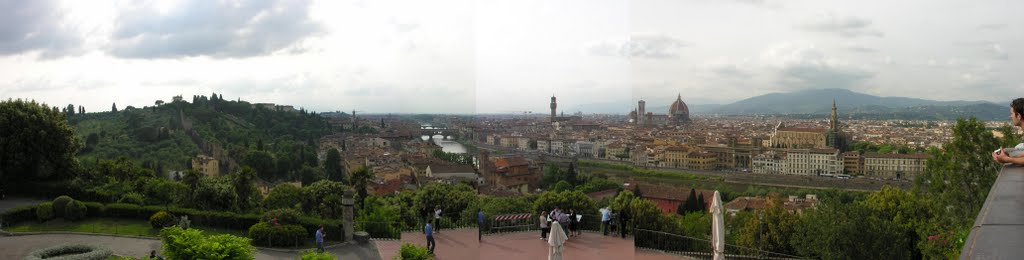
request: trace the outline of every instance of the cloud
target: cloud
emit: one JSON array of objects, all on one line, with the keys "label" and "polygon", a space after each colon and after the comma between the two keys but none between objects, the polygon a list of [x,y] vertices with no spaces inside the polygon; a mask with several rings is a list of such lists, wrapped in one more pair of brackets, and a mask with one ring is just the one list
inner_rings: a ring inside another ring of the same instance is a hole
[{"label": "cloud", "polygon": [[689,46],[689,44],[682,40],[668,35],[655,33],[640,33],[631,35],[630,40],[617,42],[609,41],[598,42],[590,44],[585,48],[587,53],[596,56],[614,56],[631,57],[651,59],[675,59],[680,57],[682,48]]},{"label": "cloud", "polygon": [[1001,30],[1007,27],[1007,25],[1006,24],[998,23],[994,23],[992,24],[982,24],[977,26],[978,31],[979,30]]},{"label": "cloud", "polygon": [[989,45],[984,49],[987,54],[988,54],[990,58],[998,60],[1009,60],[1009,56],[1007,52],[1003,49],[1001,45],[997,43],[994,43]]},{"label": "cloud", "polygon": [[853,38],[865,36],[878,37],[884,37],[883,33],[877,30],[871,28],[872,21],[862,18],[847,16],[841,16],[831,13],[823,13],[807,19],[795,27],[803,30],[815,32],[830,33],[834,33],[844,37]]},{"label": "cloud", "polygon": [[121,10],[117,19],[108,52],[115,56],[125,58],[173,58],[199,56],[207,56],[217,58],[235,58],[264,55],[283,49],[300,42],[304,38],[316,35],[323,31],[322,25],[309,19],[308,1],[259,0],[239,2],[224,1],[187,0],[168,10],[164,11],[152,3],[131,7]]},{"label": "cloud", "polygon": [[736,63],[730,62],[724,59],[720,59],[703,65],[703,69],[712,73],[722,78],[733,79],[748,79],[753,77],[754,74],[747,64],[749,62],[745,60],[740,63]]},{"label": "cloud", "polygon": [[40,51],[40,58],[53,58],[80,53],[83,40],[77,32],[63,24],[64,13],[57,8],[55,1],[45,0],[21,1],[12,0],[10,1],[0,1],[0,55],[13,55],[33,51]]},{"label": "cloud", "polygon": [[864,68],[853,66],[844,61],[829,57],[813,46],[803,46],[791,44],[784,44],[766,51],[762,56],[770,66],[776,69],[779,79],[778,83],[787,88],[848,88],[855,87],[874,76],[874,73]]},{"label": "cloud", "polygon": [[877,50],[873,48],[868,47],[855,43],[849,43],[844,46],[844,49],[849,51],[863,53],[873,53],[877,52]]}]

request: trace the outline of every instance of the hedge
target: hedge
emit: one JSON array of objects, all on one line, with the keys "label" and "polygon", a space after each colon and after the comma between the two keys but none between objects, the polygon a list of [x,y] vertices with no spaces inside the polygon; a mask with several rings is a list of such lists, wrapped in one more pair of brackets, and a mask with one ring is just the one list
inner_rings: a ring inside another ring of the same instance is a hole
[{"label": "hedge", "polygon": [[64,195],[62,195],[53,200],[52,206],[57,217],[63,217],[65,212],[66,212],[66,208],[67,204],[72,202],[74,199],[68,196]]},{"label": "hedge", "polygon": [[[145,206],[115,203],[105,205],[97,202],[82,202],[86,207],[88,217],[101,217],[149,220],[152,215],[161,211],[166,211],[176,219],[181,216],[187,215],[193,226],[198,225],[237,230],[247,230],[254,225],[260,222],[262,215],[256,214],[241,214],[230,212],[207,211],[185,208],[158,206]],[[337,241],[344,238],[342,220],[328,220],[305,216],[300,216],[298,220],[298,225],[305,229],[307,239],[312,239],[320,225],[324,225],[328,240]],[[1,214],[5,227],[20,222],[37,220],[35,211],[37,204],[13,208]]]},{"label": "hedge", "polygon": [[305,236],[307,232],[302,226],[296,225],[276,225],[265,222],[261,222],[250,227],[248,234],[249,237],[255,245],[270,246],[281,246],[288,245],[297,246],[308,239]]},{"label": "hedge", "polygon": [[46,248],[34,251],[24,258],[27,260],[55,259],[74,260],[105,260],[113,253],[110,249],[102,246],[92,245],[86,245],[76,244],[74,245],[60,245]]},{"label": "hedge", "polygon": [[37,218],[40,222],[44,222],[55,218],[54,209],[51,202],[45,202],[37,205],[36,210],[36,214]]},{"label": "hedge", "polygon": [[64,217],[65,220],[74,221],[81,220],[85,218],[87,214],[87,208],[83,202],[79,201],[72,201],[67,204],[65,208]]},{"label": "hedge", "polygon": [[0,221],[2,221],[5,226],[22,222],[29,221],[37,220],[36,213],[36,208],[40,205],[26,205],[9,209],[1,214],[0,212]]}]

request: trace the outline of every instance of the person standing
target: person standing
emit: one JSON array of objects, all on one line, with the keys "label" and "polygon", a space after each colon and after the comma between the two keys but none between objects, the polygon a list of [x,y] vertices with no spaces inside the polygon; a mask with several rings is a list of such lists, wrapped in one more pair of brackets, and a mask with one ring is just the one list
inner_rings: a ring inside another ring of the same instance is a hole
[{"label": "person standing", "polygon": [[325,238],[324,226],[321,224],[318,230],[316,231],[315,236],[318,252],[322,253],[323,252],[325,251],[324,246],[324,236]]},{"label": "person standing", "polygon": [[484,229],[484,225],[485,215],[482,211],[481,209],[478,209],[477,217],[478,227],[478,241],[482,241],[482,230]]},{"label": "person standing", "polygon": [[610,216],[610,211],[606,206],[605,208],[601,208],[600,213],[601,211],[601,219],[602,223],[603,235],[606,236],[608,235]]},{"label": "person standing", "polygon": [[434,254],[434,250],[436,246],[436,243],[433,237],[433,229],[432,224],[428,223],[425,225],[424,232],[425,236],[426,236],[428,252],[433,255]]},{"label": "person standing", "polygon": [[627,226],[629,219],[630,215],[629,215],[628,211],[622,211],[620,214],[619,219],[621,232],[620,233],[622,238],[625,238],[627,234]]},{"label": "person standing", "polygon": [[569,224],[569,214],[563,213],[564,212],[559,212],[558,220],[557,221],[562,228],[562,233],[563,231],[568,238],[569,233],[569,229],[567,228]]},{"label": "person standing", "polygon": [[548,213],[546,212],[541,212],[539,222],[541,233],[541,240],[545,240],[549,231],[549,226],[551,221],[548,217]]},{"label": "person standing", "polygon": [[574,209],[570,209],[568,216],[569,216],[569,225],[570,237],[575,236],[577,236],[578,232],[578,226],[579,224],[577,218],[577,214]]},{"label": "person standing", "polygon": [[434,226],[436,229],[437,233],[440,233],[441,227],[441,222],[440,224],[441,219],[441,215],[442,211],[440,207],[436,207],[435,211],[434,220]]}]

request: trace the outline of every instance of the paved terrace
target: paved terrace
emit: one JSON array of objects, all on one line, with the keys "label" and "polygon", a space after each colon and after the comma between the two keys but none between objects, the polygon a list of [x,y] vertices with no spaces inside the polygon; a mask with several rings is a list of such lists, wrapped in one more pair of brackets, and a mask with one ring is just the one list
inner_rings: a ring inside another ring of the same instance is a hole
[{"label": "paved terrace", "polygon": [[961,252],[960,259],[1020,259],[1024,254],[1024,212],[1024,167],[1018,166],[1005,166],[1000,173],[992,187]]},{"label": "paved terrace", "polygon": [[[444,230],[439,234],[435,234],[435,239],[437,243],[435,254],[438,260],[459,259],[477,259],[498,260],[513,259],[517,260],[526,259],[547,259],[548,247],[546,241],[540,239],[539,231],[527,231],[484,235],[483,241],[477,242],[477,229],[473,228]],[[599,233],[584,232],[582,236],[570,238],[566,245],[563,258],[569,260],[575,259],[598,260],[606,259],[611,260],[631,259],[646,260],[670,260],[689,259],[681,256],[646,250],[635,250],[632,238],[628,237],[624,239],[620,237],[604,236]],[[375,242],[382,259],[391,259],[398,251],[402,243],[413,243],[419,245],[426,245],[425,238],[421,232],[404,232],[401,240],[379,240]]]}]

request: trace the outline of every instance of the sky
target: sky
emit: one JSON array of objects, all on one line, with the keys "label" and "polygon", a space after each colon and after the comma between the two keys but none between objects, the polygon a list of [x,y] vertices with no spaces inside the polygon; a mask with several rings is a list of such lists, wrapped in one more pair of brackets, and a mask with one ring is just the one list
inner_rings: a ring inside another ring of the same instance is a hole
[{"label": "sky", "polygon": [[857,1],[793,0],[405,0],[114,1],[0,0],[0,98],[30,99],[56,106],[83,105],[87,112],[110,111],[111,105],[143,107],[175,96],[222,94],[224,98],[292,105],[315,111],[362,111],[372,113],[546,113],[551,95],[557,96],[560,110],[598,103],[623,104],[624,115],[637,99],[666,106],[679,95],[689,104],[724,104],[763,94],[838,87],[878,96],[899,96],[938,100],[980,100],[1004,102],[1024,93],[1024,62],[1017,55],[1024,44],[1024,1],[955,0]]}]

